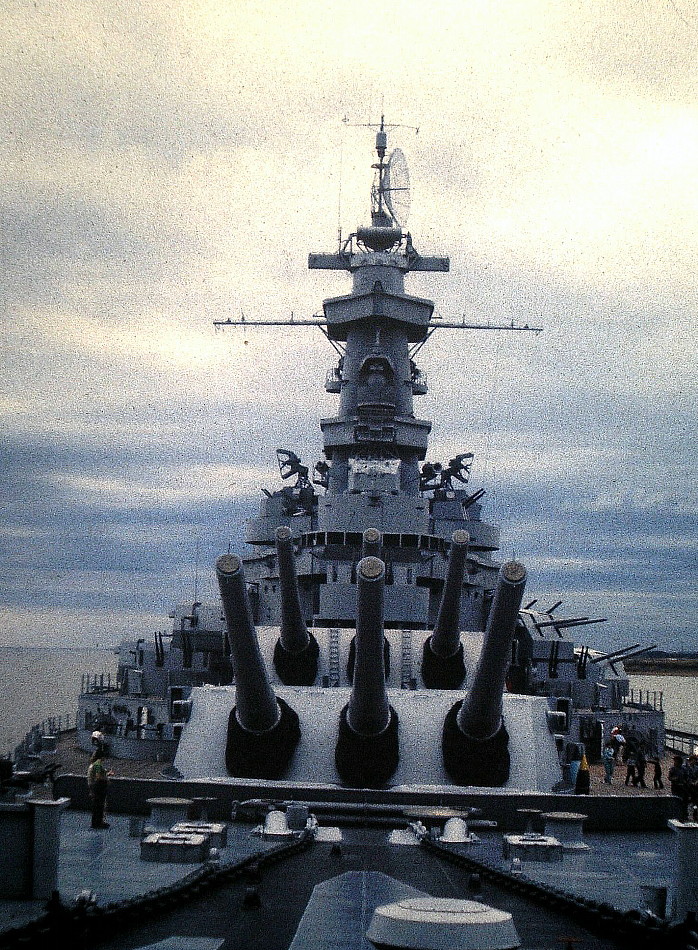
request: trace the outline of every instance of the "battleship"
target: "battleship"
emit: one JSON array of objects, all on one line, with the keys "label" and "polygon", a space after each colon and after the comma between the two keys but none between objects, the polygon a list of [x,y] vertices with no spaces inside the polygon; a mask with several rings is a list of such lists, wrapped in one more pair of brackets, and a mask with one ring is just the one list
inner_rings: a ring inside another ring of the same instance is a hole
[{"label": "battleship", "polygon": [[[655,648],[636,644],[611,652],[575,642],[576,632],[608,623],[607,617],[565,614],[530,594],[525,563],[498,559],[499,529],[483,519],[485,488],[473,488],[469,446],[451,459],[429,459],[430,422],[415,415],[414,400],[428,390],[415,358],[435,331],[531,331],[539,328],[470,324],[437,318],[432,301],[405,292],[408,273],[448,274],[448,257],[421,255],[406,228],[410,181],[403,152],[389,149],[383,118],[377,128],[370,220],[329,253],[310,253],[309,268],[347,272],[350,293],[324,300],[321,315],[291,324],[321,329],[339,359],[325,378],[325,389],[338,397],[337,415],[320,420],[324,457],[311,467],[289,445],[276,449],[280,487],[262,493],[258,515],[246,523],[247,552],[223,552],[213,566],[221,600],[176,607],[171,632],[120,644],[117,682],[86,678],[79,697],[76,744],[86,754],[100,744],[117,763],[153,762],[151,779],[115,778],[109,804],[115,816],[146,815],[136,832],[142,861],[200,863],[184,880],[101,908],[88,898],[67,908],[55,890],[41,934],[76,933],[85,946],[447,947],[688,947],[695,938],[695,825],[673,797],[589,795],[589,768],[623,733],[626,745],[661,759],[666,748],[662,703],[631,699],[624,662]],[[54,799],[88,808],[85,777],[67,774],[53,779]],[[647,867],[644,897],[620,901],[628,859]],[[199,825],[181,825],[193,803],[199,804]],[[237,895],[236,911],[223,911],[228,887]],[[238,845],[223,862],[228,834]],[[246,319],[245,326],[284,326]]]},{"label": "battleship", "polygon": [[[344,781],[333,758],[303,762],[310,749],[330,736],[310,738],[317,723],[338,722],[351,690],[363,618],[380,616],[386,698],[374,697],[383,712],[369,727],[378,733],[402,721],[395,775],[377,776],[373,784],[446,783],[550,789],[566,780],[565,767],[582,756],[598,761],[614,727],[641,741],[653,755],[664,752],[664,714],[656,702],[629,702],[629,682],[623,663],[655,648],[636,644],[610,653],[574,643],[575,632],[606,623],[608,618],[560,614],[561,602],[546,606],[524,596],[525,578],[513,564],[500,573],[498,528],[483,519],[484,488],[471,489],[472,452],[465,450],[449,460],[427,461],[431,422],[415,416],[414,401],[427,392],[427,381],[414,359],[435,331],[539,332],[539,328],[470,324],[436,318],[432,301],[406,294],[405,277],[411,272],[446,274],[449,258],[420,255],[404,225],[409,204],[409,175],[401,150],[388,151],[385,124],[377,132],[370,226],[357,229],[334,253],[310,253],[310,269],[345,271],[352,279],[351,294],[324,300],[322,317],[301,321],[218,320],[216,327],[318,327],[339,357],[327,374],[324,389],[340,398],[337,416],[320,420],[325,456],[310,469],[290,447],[276,449],[281,488],[263,492],[259,515],[247,523],[246,538],[252,553],[217,566],[222,602],[185,604],[172,611],[173,630],[121,644],[116,685],[95,678],[83,683],[78,712],[78,741],[88,751],[95,731],[105,734],[111,756],[172,762],[185,777],[242,775],[224,756],[225,738],[215,747],[201,742],[200,721],[225,734],[230,700],[243,686],[248,661],[257,664],[248,687],[267,696],[269,711],[250,711],[255,731],[274,725],[273,689],[283,711],[300,702],[306,708],[299,744],[285,774],[313,774],[332,784]],[[455,737],[466,727],[479,745],[503,726],[495,745],[514,729],[513,747],[539,746],[538,776],[521,777],[522,756],[513,755],[514,771],[503,780],[464,781],[444,764],[439,733],[447,712],[466,691],[475,707],[491,704],[478,723],[463,711]],[[503,624],[492,604],[512,586],[518,592]],[[428,723],[434,727],[433,741],[422,751]]]}]

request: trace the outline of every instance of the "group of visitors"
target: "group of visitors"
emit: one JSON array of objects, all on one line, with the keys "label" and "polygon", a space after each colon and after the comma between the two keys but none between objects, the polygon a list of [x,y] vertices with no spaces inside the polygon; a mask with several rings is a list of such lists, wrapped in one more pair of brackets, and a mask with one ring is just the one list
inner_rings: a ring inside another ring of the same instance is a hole
[{"label": "group of visitors", "polygon": [[635,737],[626,740],[620,727],[616,727],[612,730],[610,738],[605,745],[602,755],[602,759],[604,767],[604,780],[606,784],[612,784],[612,778],[617,760],[620,759],[626,767],[625,785],[647,789],[645,776],[648,763],[653,766],[653,786],[656,791],[664,788],[661,763],[659,756],[648,757],[646,747],[642,740]]},{"label": "group of visitors", "polygon": [[[658,755],[648,755],[646,743],[638,736],[630,736],[626,739],[620,727],[615,727],[604,747],[602,754],[605,784],[611,785],[615,767],[619,760],[625,765],[624,785],[643,789],[647,788],[646,775],[647,765],[653,766],[653,789],[658,790],[664,789],[661,761]],[[671,793],[682,800],[688,820],[698,820],[698,755],[694,753],[685,758],[681,753],[673,756],[673,764],[668,772]]]},{"label": "group of visitors", "polygon": [[689,755],[687,761],[682,754],[675,754],[673,760],[673,764],[668,773],[672,794],[680,798],[683,804],[689,819],[696,820],[698,809],[698,755],[694,754]]}]

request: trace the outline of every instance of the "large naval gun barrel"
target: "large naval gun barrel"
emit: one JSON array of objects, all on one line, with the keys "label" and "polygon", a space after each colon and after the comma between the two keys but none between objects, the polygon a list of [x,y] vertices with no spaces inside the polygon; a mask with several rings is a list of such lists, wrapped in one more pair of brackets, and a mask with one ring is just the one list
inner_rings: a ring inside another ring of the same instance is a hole
[{"label": "large naval gun barrel", "polygon": [[526,580],[526,569],[518,561],[508,561],[500,569],[497,587],[488,620],[480,656],[470,689],[465,699],[453,706],[447,715],[444,723],[442,743],[444,766],[455,782],[460,785],[501,786],[508,780],[510,768],[509,738],[502,719],[502,696],[511,654],[511,647]]},{"label": "large naval gun barrel", "polygon": [[227,626],[230,650],[236,685],[236,704],[229,715],[226,749],[226,768],[232,776],[249,778],[278,778],[288,765],[300,737],[299,717],[282,699],[277,698],[271,686],[259,645],[248,598],[241,558],[228,554],[220,557],[216,563],[216,572]]},{"label": "large naval gun barrel", "polygon": [[[362,540],[362,558],[371,557],[380,558],[382,550],[382,534],[377,528],[371,527],[363,531]],[[350,640],[346,671],[349,682],[353,682],[356,651],[356,636]],[[387,678],[390,674],[390,647],[388,639],[384,636],[383,647],[383,654],[385,674]]]},{"label": "large naval gun barrel", "polygon": [[459,529],[453,532],[446,576],[441,600],[433,633],[424,643],[421,672],[424,684],[429,688],[456,689],[460,687],[465,677],[465,668],[462,644],[460,640],[460,609],[462,589],[468,550],[469,536],[467,531]]},{"label": "large naval gun barrel", "polygon": [[316,679],[318,667],[319,647],[315,637],[308,632],[301,608],[291,529],[287,526],[279,526],[275,532],[281,596],[281,633],[274,650],[273,660],[275,668],[282,682],[287,685],[302,686],[312,685]]},{"label": "large naval gun barrel", "polygon": [[381,553],[382,538],[381,533],[376,527],[371,527],[364,530],[362,537],[362,557],[373,556],[380,557]]},{"label": "large naval gun barrel", "polygon": [[339,732],[335,752],[335,761],[342,781],[349,786],[375,788],[385,784],[397,767],[399,756],[397,715],[388,700],[385,677],[384,654],[383,604],[385,577],[385,563],[377,557],[367,556],[359,561],[357,568],[357,602],[354,675],[350,699],[340,715]]}]

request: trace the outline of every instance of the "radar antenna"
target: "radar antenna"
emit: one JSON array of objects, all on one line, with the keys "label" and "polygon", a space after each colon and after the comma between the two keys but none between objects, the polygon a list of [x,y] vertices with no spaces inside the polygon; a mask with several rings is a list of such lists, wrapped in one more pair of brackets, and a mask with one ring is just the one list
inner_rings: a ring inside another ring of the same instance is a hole
[{"label": "radar antenna", "polygon": [[410,185],[408,168],[404,153],[397,147],[391,154],[383,176],[383,199],[394,222],[400,227],[405,227],[409,213],[410,205]]},{"label": "radar antenna", "polygon": [[410,201],[408,168],[404,155],[400,149],[395,148],[386,162],[385,158],[387,149],[387,128],[409,128],[418,133],[419,127],[386,122],[382,113],[380,123],[350,123],[346,117],[343,124],[355,127],[364,127],[377,128],[376,139],[376,151],[379,161],[371,166],[376,170],[376,177],[371,193],[371,214],[373,227],[389,227],[393,224],[400,228],[404,226],[409,212]]}]

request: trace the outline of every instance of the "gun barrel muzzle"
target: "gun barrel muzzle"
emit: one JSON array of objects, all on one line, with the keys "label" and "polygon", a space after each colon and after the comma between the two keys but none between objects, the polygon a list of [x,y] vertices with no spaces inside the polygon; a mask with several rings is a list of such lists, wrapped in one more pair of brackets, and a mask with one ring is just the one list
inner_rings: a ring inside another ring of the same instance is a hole
[{"label": "gun barrel muzzle", "polygon": [[274,666],[282,682],[287,685],[312,685],[317,675],[319,651],[319,647],[314,637],[308,632],[301,606],[291,529],[287,526],[279,526],[275,531],[281,596],[281,632],[274,651]]},{"label": "gun barrel muzzle", "polygon": [[442,745],[445,768],[457,784],[495,787],[503,785],[509,779],[510,761],[507,731],[502,718],[502,697],[511,654],[511,647],[526,580],[526,569],[519,562],[511,561],[502,565],[483,640],[481,653],[468,695],[463,701],[454,705],[447,715],[444,723]]},{"label": "gun barrel muzzle", "polygon": [[362,539],[362,557],[374,556],[380,558],[381,554],[382,538],[381,533],[376,527],[370,527],[363,532]]},{"label": "gun barrel muzzle", "polygon": [[357,617],[356,650],[352,690],[347,718],[351,729],[366,736],[379,733],[387,726],[390,716],[385,680],[383,652],[384,637],[383,624],[383,603],[385,572],[384,563],[378,558],[370,556],[361,560],[357,567]]},{"label": "gun barrel muzzle", "polygon": [[226,765],[230,775],[253,778],[276,778],[281,776],[289,763],[300,737],[299,717],[284,701],[277,698],[271,686],[259,645],[248,598],[241,558],[228,553],[216,561],[216,571],[226,622],[236,686],[236,704],[229,716],[226,749]]},{"label": "gun barrel muzzle", "polygon": [[523,565],[515,560],[504,564],[500,570],[497,588],[488,619],[481,652],[469,692],[461,707],[458,717],[458,725],[462,732],[474,738],[485,739],[495,734],[501,723],[502,697],[504,691],[506,675],[511,656],[511,647],[526,580],[526,571]]},{"label": "gun barrel muzzle", "polygon": [[299,653],[307,647],[309,640],[308,632],[301,608],[291,529],[286,526],[281,526],[276,529],[276,548],[278,560],[281,600],[281,641],[284,649],[291,653]]},{"label": "gun barrel muzzle", "polygon": [[261,732],[272,728],[278,720],[279,712],[275,695],[270,683],[253,622],[241,559],[237,555],[229,554],[221,556],[216,563],[216,572],[226,621],[231,652],[231,659],[235,676],[237,718],[243,728],[249,731]]},{"label": "gun barrel muzzle", "polygon": [[462,645],[460,641],[460,609],[463,581],[466,566],[469,536],[465,530],[457,529],[453,534],[444,586],[433,633],[424,644],[422,663],[422,679],[428,688],[456,689],[461,685],[465,677],[465,670]]},{"label": "gun barrel muzzle", "polygon": [[366,556],[357,565],[357,628],[355,640],[355,659],[352,689],[349,702],[341,714],[335,759],[339,773],[345,783],[357,787],[377,787],[386,783],[395,770],[399,758],[397,716],[388,701],[385,676],[384,658],[383,601],[385,577],[385,565],[378,557]]}]

